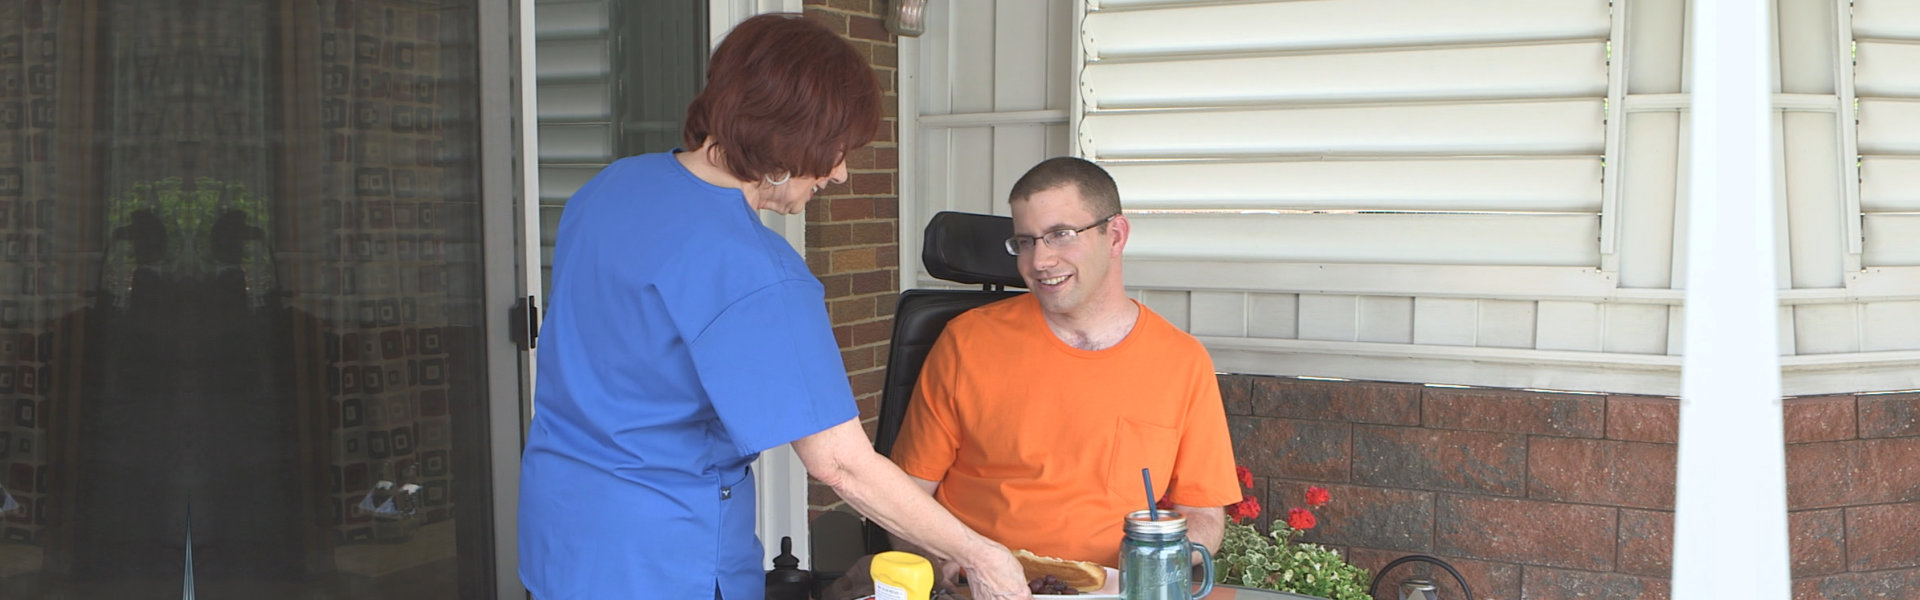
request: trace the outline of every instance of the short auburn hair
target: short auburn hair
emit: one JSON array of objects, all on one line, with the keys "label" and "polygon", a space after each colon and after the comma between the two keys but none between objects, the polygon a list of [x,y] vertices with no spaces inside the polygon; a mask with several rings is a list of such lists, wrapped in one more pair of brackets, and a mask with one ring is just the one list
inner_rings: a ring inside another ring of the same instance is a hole
[{"label": "short auburn hair", "polygon": [[1009,202],[1025,201],[1036,193],[1070,185],[1076,187],[1081,196],[1083,204],[1096,218],[1119,214],[1122,210],[1117,184],[1107,171],[1091,161],[1071,156],[1062,156],[1045,160],[1033,167],[1017,180],[1011,191]]},{"label": "short auburn hair", "polygon": [[722,151],[725,169],[747,182],[781,174],[809,177],[826,177],[846,154],[871,142],[880,124],[882,96],[872,68],[852,45],[824,25],[793,13],[774,13],[751,17],[734,28],[715,50],[708,64],[706,86],[689,105],[682,141],[690,149],[709,142]]}]

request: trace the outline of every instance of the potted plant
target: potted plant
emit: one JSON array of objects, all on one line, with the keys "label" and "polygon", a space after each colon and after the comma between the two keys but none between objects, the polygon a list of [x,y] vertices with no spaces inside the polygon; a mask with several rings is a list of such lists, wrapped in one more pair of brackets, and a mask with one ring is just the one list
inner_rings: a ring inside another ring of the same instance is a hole
[{"label": "potted plant", "polygon": [[[1298,542],[1296,537],[1318,523],[1310,508],[1319,508],[1332,500],[1325,488],[1310,485],[1304,499],[1307,507],[1291,507],[1285,520],[1275,520],[1270,533],[1263,534],[1251,521],[1259,516],[1261,508],[1255,495],[1244,495],[1242,502],[1226,507],[1229,518],[1220,549],[1214,556],[1216,583],[1288,592],[1333,600],[1370,600],[1367,591],[1371,574],[1351,564],[1335,551],[1315,544]],[[1236,473],[1243,487],[1252,487],[1252,474],[1243,466],[1236,466]]]}]

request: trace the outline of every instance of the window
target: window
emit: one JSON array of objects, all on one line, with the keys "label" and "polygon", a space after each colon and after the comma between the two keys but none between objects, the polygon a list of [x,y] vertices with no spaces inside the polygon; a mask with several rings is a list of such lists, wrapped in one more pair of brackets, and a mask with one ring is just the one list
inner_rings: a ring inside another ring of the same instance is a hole
[{"label": "window", "polygon": [[702,2],[645,2],[626,0],[576,0],[536,3],[542,267],[542,296],[549,285],[554,240],[565,201],[605,166],[620,157],[665,151],[678,146],[686,108],[703,84],[708,45],[708,6]]}]

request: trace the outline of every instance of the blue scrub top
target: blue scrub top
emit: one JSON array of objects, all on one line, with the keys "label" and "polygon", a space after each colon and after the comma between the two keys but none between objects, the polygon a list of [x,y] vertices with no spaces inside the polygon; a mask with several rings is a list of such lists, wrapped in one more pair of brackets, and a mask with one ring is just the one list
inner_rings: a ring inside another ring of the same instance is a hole
[{"label": "blue scrub top", "polygon": [[607,167],[568,201],[558,230],[547,313],[539,338],[535,411],[522,461],[518,534],[521,579],[540,600],[620,598],[709,599],[718,588],[727,599],[758,600],[764,596],[763,550],[755,533],[756,501],[748,466],[760,452],[853,419],[858,415],[824,304],[824,289],[786,240],[762,225],[739,191],[699,181],[667,152],[623,159]]}]

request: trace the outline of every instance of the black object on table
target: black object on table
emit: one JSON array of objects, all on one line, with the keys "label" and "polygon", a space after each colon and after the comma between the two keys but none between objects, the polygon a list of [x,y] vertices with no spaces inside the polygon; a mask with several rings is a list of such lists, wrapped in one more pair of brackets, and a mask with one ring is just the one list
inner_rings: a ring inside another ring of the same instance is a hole
[{"label": "black object on table", "polygon": [[791,554],[792,544],[791,536],[783,536],[781,542],[781,553],[773,559],[775,568],[766,573],[765,600],[809,600],[813,594],[813,575],[807,571],[798,568],[799,559]]}]

